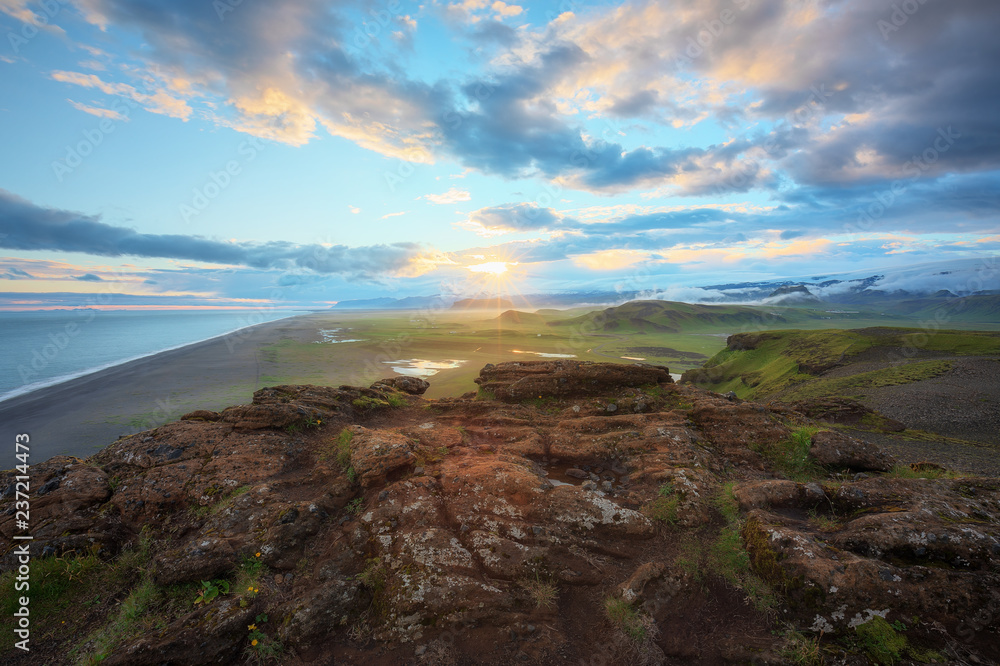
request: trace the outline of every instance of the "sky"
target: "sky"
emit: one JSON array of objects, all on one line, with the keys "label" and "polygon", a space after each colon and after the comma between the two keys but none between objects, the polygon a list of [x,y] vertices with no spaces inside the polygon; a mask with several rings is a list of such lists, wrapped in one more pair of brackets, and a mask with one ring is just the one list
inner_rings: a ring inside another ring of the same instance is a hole
[{"label": "sky", "polygon": [[619,2],[466,0],[388,0],[265,2],[258,0],[0,0],[0,309],[28,309],[102,304],[106,307],[323,307],[348,299],[443,294],[461,297],[510,292],[526,294],[597,290],[639,291],[906,266],[934,261],[997,256],[1000,244],[1000,5],[994,0],[677,0]]}]

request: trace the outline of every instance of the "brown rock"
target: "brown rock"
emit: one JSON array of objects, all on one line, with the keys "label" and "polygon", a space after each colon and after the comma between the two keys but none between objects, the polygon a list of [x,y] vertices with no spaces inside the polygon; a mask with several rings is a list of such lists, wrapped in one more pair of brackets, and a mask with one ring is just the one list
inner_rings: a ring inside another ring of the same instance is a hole
[{"label": "brown rock", "polygon": [[662,366],[601,363],[567,360],[549,361],[507,362],[485,366],[475,380],[482,390],[492,392],[497,399],[506,402],[519,402],[540,397],[573,397],[593,395],[611,395],[617,389],[654,384],[672,383],[668,369]]},{"label": "brown rock", "polygon": [[355,426],[351,428],[354,435],[351,444],[351,464],[364,487],[385,483],[388,476],[398,470],[412,465],[416,458],[414,454],[414,446],[408,438],[398,432],[379,430],[369,430],[360,426]]},{"label": "brown rock", "polygon": [[875,446],[863,441],[835,431],[818,431],[812,438],[810,454],[818,463],[833,469],[847,469],[855,471],[890,471],[894,466],[896,461],[892,456]]},{"label": "brown rock", "polygon": [[[106,660],[117,664],[232,663],[245,659],[249,627],[262,612],[273,618],[257,628],[284,643],[289,660],[411,663],[415,646],[427,646],[420,663],[445,663],[434,645],[450,644],[453,662],[573,664],[599,657],[606,663],[638,663],[639,658],[706,663],[779,661],[786,647],[772,632],[774,619],[824,641],[877,614],[908,623],[907,640],[942,652],[969,617],[984,628],[961,647],[986,663],[1000,659],[993,620],[976,614],[1000,606],[1000,479],[901,479],[880,475],[849,483],[840,475],[800,483],[782,478],[767,450],[803,424],[801,413],[779,406],[734,401],[693,387],[664,383],[654,392],[626,385],[662,369],[612,365],[605,379],[588,375],[601,365],[543,363],[484,368],[485,382],[513,397],[547,384],[554,392],[601,391],[564,404],[411,397],[399,408],[388,407],[396,386],[376,383],[373,388],[282,386],[258,390],[252,404],[223,411],[221,420],[186,419],[121,439],[88,460],[56,458],[32,466],[34,553],[95,552],[122,573],[110,576],[101,564],[79,589],[99,580],[108,586],[108,601],[66,619],[76,633],[41,616],[35,622],[49,661],[63,663],[84,636],[106,625],[144,570],[161,586],[227,578],[256,560],[269,566],[253,593],[235,589],[198,609],[181,600],[146,609],[155,616],[156,628],[123,641]],[[721,548],[747,548],[753,570],[773,590],[774,614],[759,613],[748,600],[755,588],[711,565]],[[877,448],[829,433],[814,437],[815,457],[834,467],[881,464],[887,459]],[[671,627],[639,652],[606,616],[605,599],[625,598],[646,627]],[[14,533],[15,473],[0,474],[0,534]],[[545,473],[586,466],[586,486],[554,485]],[[138,541],[142,529],[151,556],[135,566],[136,553],[112,559]],[[10,548],[0,559],[0,570],[10,571],[18,562]],[[726,499],[727,483],[734,482],[735,509]],[[339,434],[350,428],[349,459]]]},{"label": "brown rock", "polygon": [[381,379],[372,384],[371,388],[376,389],[383,386],[391,388],[413,395],[423,395],[430,386],[429,382],[417,377],[399,376],[392,377]]},{"label": "brown rock", "polygon": [[220,420],[221,416],[218,412],[207,410],[197,410],[184,414],[181,418],[181,420],[191,420],[212,421],[212,422]]}]

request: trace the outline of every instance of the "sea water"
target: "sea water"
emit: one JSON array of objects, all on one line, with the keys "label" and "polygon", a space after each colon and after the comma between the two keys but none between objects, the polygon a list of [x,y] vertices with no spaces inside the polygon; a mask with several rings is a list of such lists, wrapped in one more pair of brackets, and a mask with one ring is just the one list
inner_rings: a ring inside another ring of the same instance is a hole
[{"label": "sea water", "polygon": [[0,401],[122,363],[218,336],[246,327],[304,313],[300,311],[260,310],[190,311],[105,311],[90,309],[18,312],[0,312]]}]

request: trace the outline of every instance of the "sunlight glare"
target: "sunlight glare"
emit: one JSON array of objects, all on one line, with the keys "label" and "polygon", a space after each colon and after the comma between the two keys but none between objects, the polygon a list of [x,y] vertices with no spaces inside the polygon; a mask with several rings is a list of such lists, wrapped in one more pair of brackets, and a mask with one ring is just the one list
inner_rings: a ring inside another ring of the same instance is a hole
[{"label": "sunlight glare", "polygon": [[516,263],[512,264],[502,261],[496,261],[466,266],[471,271],[477,273],[485,273],[495,275],[500,275],[506,273],[508,270],[508,265],[516,265]]}]

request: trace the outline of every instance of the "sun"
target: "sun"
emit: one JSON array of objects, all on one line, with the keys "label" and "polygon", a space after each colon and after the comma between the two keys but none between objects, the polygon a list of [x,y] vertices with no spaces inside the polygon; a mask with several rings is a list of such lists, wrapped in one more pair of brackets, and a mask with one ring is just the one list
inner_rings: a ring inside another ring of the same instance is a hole
[{"label": "sun", "polygon": [[507,262],[499,261],[485,263],[467,266],[468,270],[475,273],[482,273],[497,276],[507,273],[509,265],[517,265],[516,263],[510,264]]}]

